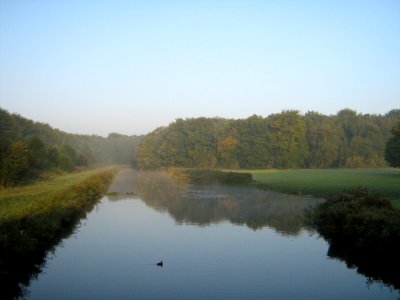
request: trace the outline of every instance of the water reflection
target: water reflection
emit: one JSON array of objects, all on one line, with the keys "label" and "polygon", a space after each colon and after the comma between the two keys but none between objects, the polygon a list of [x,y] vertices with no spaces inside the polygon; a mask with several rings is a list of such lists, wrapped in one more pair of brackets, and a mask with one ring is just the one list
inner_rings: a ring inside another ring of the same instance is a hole
[{"label": "water reflection", "polygon": [[[304,210],[324,201],[318,198],[295,196],[261,190],[255,188],[215,185],[194,185],[190,186],[180,185],[175,182],[164,172],[156,172],[134,171],[130,170],[120,174],[122,180],[117,180],[119,186],[112,186],[110,191],[121,191],[113,196],[109,196],[109,200],[130,199],[133,195],[140,198],[150,207],[159,211],[167,211],[178,224],[195,224],[201,226],[227,221],[239,225],[245,225],[254,230],[266,227],[272,228],[282,235],[298,235],[304,225]],[[365,253],[361,253],[344,245],[330,244],[327,256],[345,262],[348,268],[353,269],[367,278],[367,283],[378,282],[398,290],[400,286],[399,262],[395,262],[392,258],[378,258]]]},{"label": "water reflection", "polygon": [[118,195],[109,196],[110,200],[129,198],[136,194],[149,206],[160,211],[167,211],[175,220],[179,224],[195,224],[201,226],[227,221],[239,225],[245,225],[255,230],[268,226],[285,235],[298,235],[303,226],[303,220],[304,210],[322,201],[322,199],[289,195],[260,190],[255,188],[217,185],[194,185],[190,186],[180,185],[175,182],[164,172],[156,171],[152,172],[128,170],[120,174],[121,178],[116,186],[111,186],[110,192],[119,191]]},{"label": "water reflection", "polygon": [[[302,227],[302,210],[321,200],[288,196],[247,188],[212,186],[180,186],[173,182],[164,172],[135,172],[127,170],[119,175],[109,189],[108,196],[103,199],[98,210],[92,212],[77,238],[64,241],[65,247],[58,249],[55,258],[49,262],[45,272],[30,287],[31,299],[189,299],[392,299],[397,296],[388,289],[375,284],[365,287],[365,279],[344,267],[342,263],[326,257],[327,243],[303,230],[298,236],[288,238],[277,232],[295,236]],[[229,222],[249,226],[253,231],[244,226],[232,226]],[[276,229],[254,230],[266,226]],[[156,267],[162,258],[164,267]],[[206,225],[226,221],[216,226]],[[196,224],[196,226],[182,226],[185,224]]]},{"label": "water reflection", "polygon": [[92,210],[95,205],[95,202],[88,204],[80,210],[72,210],[68,212],[62,222],[62,226],[55,228],[49,232],[44,232],[41,227],[45,222],[51,222],[51,215],[43,215],[39,214],[28,219],[19,220],[4,222],[0,222],[0,299],[12,299],[25,298],[28,294],[27,288],[31,281],[39,276],[45,266],[47,256],[54,251],[56,247],[64,239],[68,238],[75,231],[80,220],[85,218],[88,212]]},{"label": "water reflection", "polygon": [[367,278],[367,283],[370,284],[377,282],[400,291],[400,261],[398,258],[398,253],[388,251],[385,255],[380,255],[373,251],[376,249],[356,249],[349,247],[349,245],[331,242],[328,251],[327,255],[332,258],[345,262],[347,267],[350,269],[356,269],[359,274],[361,274]]}]

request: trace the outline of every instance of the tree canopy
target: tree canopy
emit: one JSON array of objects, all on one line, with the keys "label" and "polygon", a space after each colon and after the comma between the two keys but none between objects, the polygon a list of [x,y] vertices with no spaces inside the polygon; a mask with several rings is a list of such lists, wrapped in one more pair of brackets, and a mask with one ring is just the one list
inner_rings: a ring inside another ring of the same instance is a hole
[{"label": "tree canopy", "polygon": [[46,124],[34,122],[15,114],[11,114],[0,108],[0,185],[12,185],[19,184],[33,180],[38,177],[46,171],[59,169],[60,170],[68,171],[94,164],[109,164],[113,163],[126,164],[132,163],[134,159],[136,148],[142,136],[129,136],[113,133],[106,138],[95,136],[69,134],[53,128]]},{"label": "tree canopy", "polygon": [[385,158],[391,167],[400,167],[400,121],[397,125],[392,128],[392,137],[387,141],[386,145],[385,154]]},{"label": "tree canopy", "polygon": [[288,110],[265,117],[254,115],[246,119],[200,118],[178,119],[166,127],[158,128],[144,137],[137,150],[137,163],[140,168],[177,167],[204,167],[211,168],[215,167],[232,168],[318,168],[341,167],[378,167],[387,165],[384,158],[385,144],[390,137],[390,131],[394,124],[400,121],[400,110],[393,110],[385,115],[364,115],[349,109],[343,109],[336,114],[327,116],[316,112],[307,112],[304,116],[295,110]]}]

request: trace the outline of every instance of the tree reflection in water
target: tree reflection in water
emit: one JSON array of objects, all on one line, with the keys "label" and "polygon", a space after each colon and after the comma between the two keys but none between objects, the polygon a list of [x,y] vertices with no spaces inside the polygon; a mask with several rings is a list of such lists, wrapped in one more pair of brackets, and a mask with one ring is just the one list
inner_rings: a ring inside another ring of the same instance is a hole
[{"label": "tree reflection in water", "polygon": [[[305,224],[304,213],[306,209],[321,203],[323,199],[310,197],[289,195],[261,190],[250,187],[211,185],[185,185],[174,182],[166,172],[156,171],[151,172],[141,171],[127,171],[120,176],[127,177],[119,183],[115,190],[124,192],[114,196],[109,196],[109,200],[132,198],[132,194],[137,195],[149,206],[159,211],[166,211],[175,219],[178,224],[195,224],[199,226],[206,226],[210,224],[226,221],[239,225],[245,225],[254,230],[269,227],[284,235],[298,235]],[[356,268],[359,273],[366,277],[368,283],[379,282],[399,290],[400,286],[399,263],[398,259],[371,256],[367,251],[359,252],[344,245],[330,244],[327,256],[344,261],[348,268]]]},{"label": "tree reflection in water", "polygon": [[378,253],[373,249],[355,249],[348,245],[338,242],[331,242],[327,254],[329,257],[343,261],[349,269],[356,269],[358,273],[364,276],[368,279],[367,283],[369,284],[377,282],[400,291],[400,261],[398,258],[398,253],[394,251],[388,251],[384,253]]},{"label": "tree reflection in water", "polygon": [[[254,230],[269,227],[284,235],[298,235],[304,224],[304,213],[305,209],[320,203],[323,199],[301,196],[289,195],[262,190],[250,187],[215,185],[190,185],[178,184],[171,179],[166,172],[156,171],[131,171],[121,175],[127,178],[120,181],[119,186],[111,187],[110,191],[116,190],[131,194],[127,195],[119,194],[115,196],[109,196],[109,200],[117,200],[123,198],[132,197],[131,193],[136,194],[149,206],[160,211],[166,211],[175,219],[178,224],[195,224],[201,226],[227,221],[239,225],[245,225]],[[133,175],[133,180],[127,179]]]}]

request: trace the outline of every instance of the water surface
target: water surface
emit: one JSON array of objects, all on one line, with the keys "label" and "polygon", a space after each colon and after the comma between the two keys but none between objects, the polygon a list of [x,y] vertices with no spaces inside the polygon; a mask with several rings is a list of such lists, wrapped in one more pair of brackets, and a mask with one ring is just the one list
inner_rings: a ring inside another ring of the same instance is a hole
[{"label": "water surface", "polygon": [[[104,197],[99,204],[80,225],[78,230],[61,244],[49,258],[43,272],[29,287],[28,299],[223,299],[398,299],[399,293],[379,283],[370,282],[355,270],[347,268],[345,263],[327,256],[329,245],[316,234],[303,228],[303,209],[322,201],[314,198],[290,196],[247,188],[216,186],[177,186],[164,173],[155,173],[124,171],[110,188],[116,195]],[[164,263],[163,267],[155,266],[161,259]]]}]

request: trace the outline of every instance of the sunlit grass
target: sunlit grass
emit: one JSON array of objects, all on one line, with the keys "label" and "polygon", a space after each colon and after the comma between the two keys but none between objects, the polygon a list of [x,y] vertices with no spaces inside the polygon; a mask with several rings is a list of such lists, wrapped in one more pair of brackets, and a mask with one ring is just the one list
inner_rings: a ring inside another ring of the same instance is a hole
[{"label": "sunlit grass", "polygon": [[263,187],[282,192],[308,194],[318,196],[328,196],[353,187],[360,186],[366,187],[371,191],[376,192],[391,199],[394,205],[400,208],[400,170],[388,168],[386,169],[329,169],[273,170],[248,170],[252,174],[254,180]]},{"label": "sunlit grass", "polygon": [[15,219],[34,214],[42,213],[53,208],[67,205],[75,201],[74,197],[71,197],[71,189],[74,187],[79,187],[79,184],[85,182],[98,175],[116,168],[117,167],[104,167],[80,172],[57,176],[25,186],[3,189],[0,190],[0,222],[11,218]]}]

